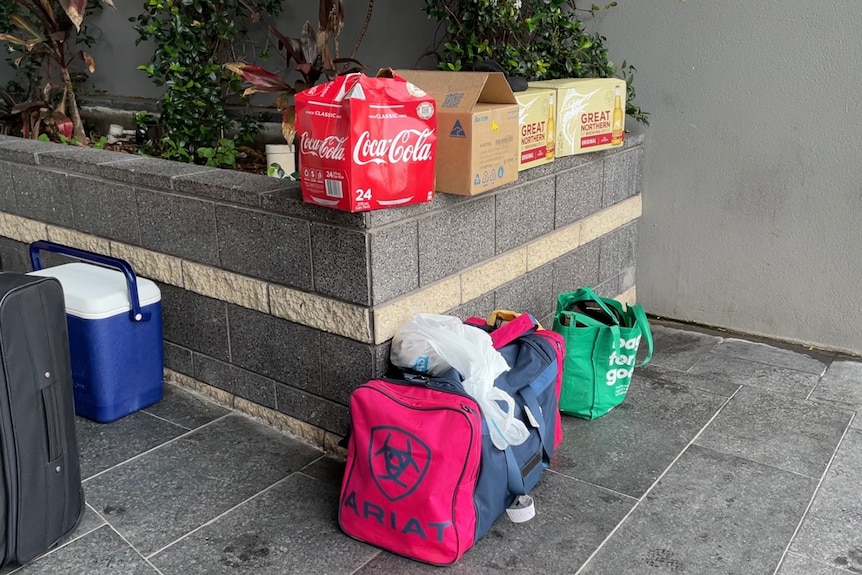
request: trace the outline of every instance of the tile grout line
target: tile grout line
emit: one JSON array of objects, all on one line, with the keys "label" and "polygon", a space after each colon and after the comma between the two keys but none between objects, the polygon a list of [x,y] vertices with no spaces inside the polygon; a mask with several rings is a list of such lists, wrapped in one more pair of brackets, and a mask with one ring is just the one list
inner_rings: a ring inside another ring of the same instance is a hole
[{"label": "tile grout line", "polygon": [[162,572],[150,562],[148,558],[141,553],[125,536],[118,531],[118,529],[111,524],[106,519],[106,525],[124,542],[148,565],[157,573],[160,575],[162,575]]},{"label": "tile grout line", "polygon": [[792,545],[808,515],[809,512],[830,469],[847,434],[851,431],[853,422],[857,414],[854,414],[850,419],[840,439],[834,449],[826,468],[822,474],[802,515],[795,529],[786,546],[773,575],[777,575]]},{"label": "tile grout line", "polygon": [[[841,567],[830,564],[823,561],[798,552],[788,551],[785,555],[794,555],[808,559],[816,564],[821,565],[828,567],[832,570],[837,571],[841,573],[854,573],[842,567]],[[781,566],[779,564],[779,569]],[[783,564],[783,558],[782,561]]]},{"label": "tile grout line", "polygon": [[683,455],[718,416],[739,391],[738,388],[716,411],[713,415],[672,461],[652,484],[636,502],[633,506],[608,534],[577,570],[573,575],[581,575],[591,562],[605,546],[608,542],[652,491]]},{"label": "tile grout line", "polygon": [[638,501],[638,498],[610,488],[575,477],[566,474],[549,468],[546,471],[577,482],[592,486],[629,500]]},{"label": "tile grout line", "polygon": [[[125,465],[155,451],[189,436],[189,435],[214,424],[238,412],[231,411],[219,417],[194,429],[181,434],[147,450],[122,461],[87,478],[81,481],[84,485],[94,479],[112,470]],[[181,429],[185,428],[177,425]]]},{"label": "tile grout line", "polygon": [[376,553],[366,561],[359,565],[358,568],[350,572],[350,575],[354,575],[368,565],[374,560],[379,557],[384,553],[384,550],[378,548],[378,552]]},{"label": "tile grout line", "polygon": [[[297,470],[289,473],[284,477],[247,498],[241,501],[232,507],[213,517],[197,527],[189,531],[173,541],[144,557],[148,560],[152,558],[208,526],[214,523],[228,514],[275,488],[301,471]],[[308,477],[306,474],[301,475]]]},{"label": "tile grout line", "polygon": [[170,424],[181,429],[188,431],[193,431],[193,429],[169,420],[156,414],[152,413],[146,409],[139,410],[154,418]]},{"label": "tile grout line", "polygon": [[821,384],[822,380],[829,368],[835,360],[833,357],[833,360],[828,363],[824,368],[819,377],[817,382],[812,388],[807,395],[805,399],[810,400],[814,393]]}]

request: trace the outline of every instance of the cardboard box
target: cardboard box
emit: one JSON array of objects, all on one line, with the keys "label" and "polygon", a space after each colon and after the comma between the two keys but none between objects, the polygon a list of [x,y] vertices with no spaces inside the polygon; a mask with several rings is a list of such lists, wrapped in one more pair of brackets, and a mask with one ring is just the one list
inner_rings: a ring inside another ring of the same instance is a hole
[{"label": "cardboard box", "polygon": [[519,171],[548,163],[554,160],[555,148],[554,120],[556,113],[556,90],[551,88],[528,88],[527,90],[515,93],[516,98],[520,105],[519,120],[519,140],[520,158]]},{"label": "cardboard box", "polygon": [[613,148],[623,145],[624,135],[626,93],[626,84],[624,80],[613,78],[564,79],[530,82],[529,87],[555,88],[557,92],[556,135],[555,156],[559,157]]},{"label": "cardboard box", "polygon": [[503,73],[396,70],[397,74],[433,96],[437,103],[438,127],[436,181],[435,191],[461,195],[474,195],[517,181],[519,158],[519,105]]},{"label": "cardboard box", "polygon": [[352,212],[364,211],[431,201],[433,197],[437,127],[434,98],[386,69],[373,78],[360,74],[349,74],[305,90],[295,96],[297,129],[300,139],[299,162],[303,200],[314,204]]}]

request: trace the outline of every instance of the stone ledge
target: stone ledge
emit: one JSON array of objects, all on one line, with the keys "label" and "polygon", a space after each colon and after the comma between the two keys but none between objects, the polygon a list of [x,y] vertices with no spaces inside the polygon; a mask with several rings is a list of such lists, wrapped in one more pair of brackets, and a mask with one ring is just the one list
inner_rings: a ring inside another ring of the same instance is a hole
[{"label": "stone ledge", "polygon": [[110,254],[129,261],[140,275],[206,296],[365,343],[381,344],[391,338],[398,326],[418,312],[440,313],[471,301],[553,260],[638,218],[642,211],[641,196],[635,196],[535,240],[520,248],[501,254],[454,275],[373,308],[352,304],[253,278],[225,270],[64,228],[0,212],[0,235],[26,243],[47,238],[76,248]]}]

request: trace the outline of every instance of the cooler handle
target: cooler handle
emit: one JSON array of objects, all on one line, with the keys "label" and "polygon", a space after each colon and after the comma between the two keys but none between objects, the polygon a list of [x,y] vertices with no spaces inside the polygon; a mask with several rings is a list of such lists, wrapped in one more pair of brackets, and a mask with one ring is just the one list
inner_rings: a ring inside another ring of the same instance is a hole
[{"label": "cooler handle", "polygon": [[80,260],[119,270],[124,274],[131,302],[130,319],[137,322],[150,320],[150,312],[141,309],[137,285],[137,277],[130,264],[123,260],[43,240],[39,240],[30,244],[30,259],[34,271],[43,269],[40,251],[46,251],[60,254]]}]

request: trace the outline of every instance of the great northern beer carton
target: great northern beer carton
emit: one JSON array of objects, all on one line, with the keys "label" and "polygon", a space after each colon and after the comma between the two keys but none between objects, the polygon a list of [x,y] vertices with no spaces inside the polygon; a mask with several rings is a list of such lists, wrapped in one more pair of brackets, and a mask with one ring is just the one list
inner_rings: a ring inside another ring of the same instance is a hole
[{"label": "great northern beer carton", "polygon": [[626,84],[624,80],[613,78],[564,79],[530,82],[529,87],[554,88],[557,93],[555,156],[559,157],[612,148],[623,145],[626,96]]},{"label": "great northern beer carton", "polygon": [[555,138],[556,90],[548,88],[528,88],[527,90],[514,93],[519,105],[519,131],[520,159],[519,170],[535,167],[553,161],[555,152]]},{"label": "great northern beer carton", "polygon": [[299,168],[303,198],[306,202],[352,212],[427,202],[433,200],[437,132],[435,99],[411,83],[387,70],[373,78],[362,74],[350,74],[308,89],[295,96],[297,131],[300,139]]},{"label": "great northern beer carton", "polygon": [[397,73],[433,96],[437,103],[438,125],[436,191],[471,196],[517,181],[519,159],[519,142],[518,131],[519,109],[517,101],[503,73],[396,70]]}]

